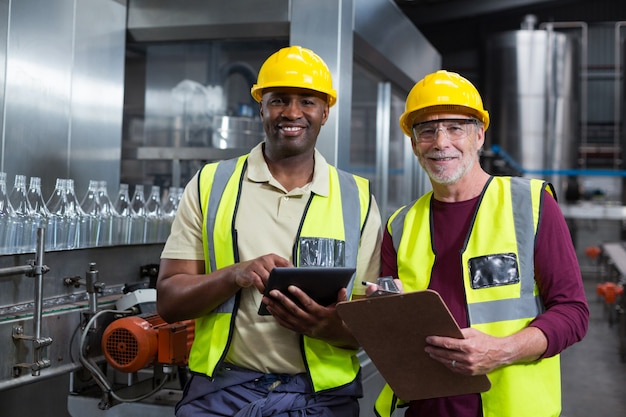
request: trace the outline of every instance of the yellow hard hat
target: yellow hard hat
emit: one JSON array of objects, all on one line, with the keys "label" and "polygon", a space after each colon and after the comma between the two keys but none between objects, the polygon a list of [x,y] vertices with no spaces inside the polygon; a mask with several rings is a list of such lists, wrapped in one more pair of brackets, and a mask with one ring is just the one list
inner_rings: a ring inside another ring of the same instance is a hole
[{"label": "yellow hard hat", "polygon": [[251,89],[251,95],[257,102],[261,101],[263,89],[273,87],[291,87],[302,88],[317,91],[327,95],[329,106],[334,106],[337,97],[336,90],[332,88],[332,79],[329,69],[323,60],[311,50],[298,46],[290,46],[279,50],[270,56],[262,65],[259,72],[257,82]]},{"label": "yellow hard hat", "polygon": [[476,118],[484,124],[484,129],[487,130],[490,121],[488,112],[483,107],[483,103],[480,94],[472,83],[457,73],[440,70],[426,76],[415,84],[409,93],[406,100],[405,111],[401,116],[399,121],[403,132],[410,137],[412,128],[417,119],[429,114],[447,112],[467,114]]}]

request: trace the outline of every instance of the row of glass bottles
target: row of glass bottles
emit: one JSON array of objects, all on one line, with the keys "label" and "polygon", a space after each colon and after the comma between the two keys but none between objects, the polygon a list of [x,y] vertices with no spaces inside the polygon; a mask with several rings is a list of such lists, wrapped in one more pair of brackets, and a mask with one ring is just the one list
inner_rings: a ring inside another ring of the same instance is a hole
[{"label": "row of glass bottles", "polygon": [[153,185],[146,200],[144,193],[144,185],[136,184],[132,199],[129,197],[129,184],[121,183],[116,198],[113,202],[108,195],[106,181],[91,180],[84,198],[79,202],[76,196],[72,179],[57,179],[54,191],[46,202],[41,193],[41,178],[31,177],[28,189],[26,185],[26,176],[17,174],[11,193],[7,192],[6,173],[0,171],[0,254],[8,254],[34,252],[37,242],[37,230],[44,227],[46,231],[45,250],[58,250],[117,245],[164,242],[169,234],[182,192],[182,188],[170,187],[166,196],[161,199],[159,186]]}]

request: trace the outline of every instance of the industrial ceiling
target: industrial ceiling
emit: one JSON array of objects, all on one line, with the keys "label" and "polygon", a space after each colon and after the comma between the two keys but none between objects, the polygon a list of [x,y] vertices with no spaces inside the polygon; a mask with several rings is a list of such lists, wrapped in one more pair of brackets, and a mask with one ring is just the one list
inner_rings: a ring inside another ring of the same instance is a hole
[{"label": "industrial ceiling", "polygon": [[491,33],[519,29],[525,15],[534,14],[539,22],[572,22],[577,21],[589,23],[598,22],[612,22],[626,20],[626,2],[618,0],[449,0],[394,0],[398,6],[442,55],[445,63],[446,55],[463,50],[480,49]]}]

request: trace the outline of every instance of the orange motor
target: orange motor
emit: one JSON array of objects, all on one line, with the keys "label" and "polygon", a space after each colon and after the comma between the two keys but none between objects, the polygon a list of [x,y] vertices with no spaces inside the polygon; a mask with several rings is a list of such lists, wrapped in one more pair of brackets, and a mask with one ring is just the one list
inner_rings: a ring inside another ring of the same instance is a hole
[{"label": "orange motor", "polygon": [[102,349],[106,359],[115,369],[129,373],[136,372],[155,363],[178,365],[186,365],[194,335],[194,320],[189,320],[168,324],[157,314],[142,315],[125,317],[112,322],[104,331],[102,339]]}]

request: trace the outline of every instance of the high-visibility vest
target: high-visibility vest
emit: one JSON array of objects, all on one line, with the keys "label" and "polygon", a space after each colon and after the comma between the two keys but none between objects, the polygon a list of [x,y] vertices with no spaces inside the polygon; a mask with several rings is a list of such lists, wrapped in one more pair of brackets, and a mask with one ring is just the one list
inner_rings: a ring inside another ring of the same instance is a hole
[{"label": "high-visibility vest", "polygon": [[[542,181],[516,177],[492,177],[483,191],[461,254],[462,269],[469,324],[473,328],[497,337],[508,336],[524,328],[544,310],[534,277],[534,245],[545,189],[553,193],[551,185]],[[501,367],[488,374],[492,385],[490,390],[482,394],[483,417],[517,417],[558,416],[561,410],[560,363],[559,355],[549,358]],[[430,203],[433,195],[431,191],[411,205],[399,209],[392,215],[387,225],[397,252],[398,275],[406,292],[428,289],[435,258],[432,247]],[[502,282],[482,282],[484,274],[472,274],[472,269],[489,263],[494,257],[505,264],[510,275],[504,274]],[[407,403],[396,397],[387,385],[378,397],[375,407],[378,416],[389,416],[396,407]],[[510,268],[515,264],[516,274]]]},{"label": "high-visibility vest", "polygon": [[[343,262],[339,258],[334,260],[335,264],[325,264],[329,266],[345,266],[356,267],[360,237],[367,218],[372,200],[369,182],[365,179],[337,169],[329,165],[330,190],[328,198],[312,193],[303,216],[293,250],[293,264],[300,265],[300,241],[316,239],[334,242],[344,251]],[[239,261],[234,225],[242,183],[246,169],[248,154],[238,158],[204,165],[199,177],[199,191],[204,223],[203,240],[206,273],[231,265]],[[207,315],[196,319],[194,342],[190,353],[189,366],[192,371],[212,376],[218,364],[224,360],[231,338],[240,296],[239,292]],[[304,362],[310,376],[313,388],[317,392],[334,388],[352,382],[358,374],[361,365],[356,357],[357,350],[339,348],[318,339],[303,336],[301,343]],[[354,285],[352,281],[348,287],[348,295]]]}]

